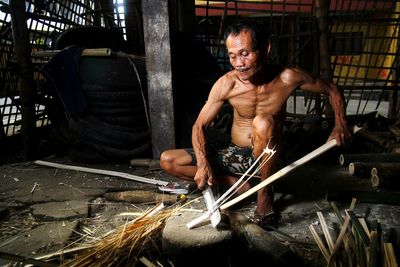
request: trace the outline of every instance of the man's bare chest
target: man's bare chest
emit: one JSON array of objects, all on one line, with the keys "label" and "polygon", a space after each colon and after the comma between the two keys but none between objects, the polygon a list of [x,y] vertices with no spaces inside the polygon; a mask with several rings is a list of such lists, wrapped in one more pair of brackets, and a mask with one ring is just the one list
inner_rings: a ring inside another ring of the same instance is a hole
[{"label": "man's bare chest", "polygon": [[264,86],[255,86],[240,89],[228,99],[230,103],[239,115],[243,117],[253,117],[259,114],[275,114],[279,112],[285,104],[287,99],[290,94],[290,88],[283,86],[276,86],[276,84],[272,84]]}]

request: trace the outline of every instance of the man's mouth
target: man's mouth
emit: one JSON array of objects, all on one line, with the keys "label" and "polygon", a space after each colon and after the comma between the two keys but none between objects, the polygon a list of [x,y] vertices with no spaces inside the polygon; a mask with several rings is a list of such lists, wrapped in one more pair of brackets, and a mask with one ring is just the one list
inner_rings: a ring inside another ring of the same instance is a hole
[{"label": "man's mouth", "polygon": [[245,72],[249,70],[249,68],[237,68],[236,70],[239,72]]}]

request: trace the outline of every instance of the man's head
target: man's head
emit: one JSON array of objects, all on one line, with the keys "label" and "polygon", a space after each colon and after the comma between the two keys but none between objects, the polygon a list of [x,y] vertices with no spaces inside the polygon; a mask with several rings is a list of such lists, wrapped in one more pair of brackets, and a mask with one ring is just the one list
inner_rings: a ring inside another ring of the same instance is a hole
[{"label": "man's head", "polygon": [[263,65],[266,61],[267,56],[270,50],[270,46],[268,40],[268,36],[262,31],[258,25],[244,22],[240,22],[230,25],[225,32],[225,41],[230,62],[237,72],[237,75],[240,80],[245,81],[249,80],[254,77],[262,69]]},{"label": "man's head", "polygon": [[269,44],[269,36],[267,32],[263,30],[261,26],[260,25],[253,22],[239,21],[228,26],[225,31],[224,36],[225,44],[227,40],[227,39],[230,35],[235,36],[239,35],[240,32],[247,31],[251,34],[252,44],[252,46],[253,50],[258,51],[256,50],[261,51],[265,49]]}]

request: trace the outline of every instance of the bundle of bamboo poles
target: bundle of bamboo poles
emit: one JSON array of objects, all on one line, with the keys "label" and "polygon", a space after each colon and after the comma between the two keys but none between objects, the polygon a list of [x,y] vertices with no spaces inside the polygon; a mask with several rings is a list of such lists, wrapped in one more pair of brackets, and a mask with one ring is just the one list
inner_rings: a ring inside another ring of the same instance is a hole
[{"label": "bundle of bamboo poles", "polygon": [[150,209],[135,219],[121,226],[104,237],[90,244],[85,245],[86,249],[79,255],[73,259],[66,262],[61,265],[63,267],[72,267],[77,266],[81,267],[116,266],[135,266],[139,259],[140,253],[148,249],[154,238],[159,234],[166,219],[176,212],[178,208],[170,208],[164,209],[164,204],[159,205]]},{"label": "bundle of bamboo poles", "polygon": [[350,175],[359,177],[364,178],[370,178],[371,186],[374,188],[391,188],[400,188],[400,179],[398,178],[400,174],[400,153],[366,153],[364,154],[341,154],[339,158],[339,163],[343,166],[348,164],[348,171]]},{"label": "bundle of bamboo poles", "polygon": [[317,212],[318,217],[325,241],[320,236],[312,223],[309,227],[314,239],[327,263],[327,266],[343,266],[394,267],[398,266],[396,257],[392,243],[385,242],[380,228],[380,223],[376,220],[370,223],[370,229],[364,218],[358,218],[353,211],[357,200],[354,198],[349,208],[345,210],[344,218],[333,201],[331,203],[332,207],[337,217],[340,229],[335,242],[329,229],[321,212]]}]

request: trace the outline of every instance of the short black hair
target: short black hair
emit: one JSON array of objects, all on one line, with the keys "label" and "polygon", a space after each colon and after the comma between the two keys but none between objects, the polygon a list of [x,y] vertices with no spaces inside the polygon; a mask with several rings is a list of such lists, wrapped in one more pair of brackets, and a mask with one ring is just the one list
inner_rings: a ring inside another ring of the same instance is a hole
[{"label": "short black hair", "polygon": [[237,36],[240,32],[246,31],[250,31],[252,37],[253,49],[256,50],[260,51],[266,47],[266,46],[269,42],[269,35],[267,31],[259,24],[256,23],[252,21],[239,21],[229,25],[226,29],[224,34],[224,38],[225,44],[229,35]]}]

